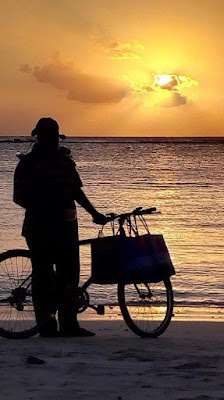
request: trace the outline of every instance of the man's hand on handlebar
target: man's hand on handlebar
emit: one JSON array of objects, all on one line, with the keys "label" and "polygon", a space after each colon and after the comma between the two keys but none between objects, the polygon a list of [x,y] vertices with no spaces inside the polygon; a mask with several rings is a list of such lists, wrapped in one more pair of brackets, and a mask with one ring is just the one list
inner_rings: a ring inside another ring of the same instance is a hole
[{"label": "man's hand on handlebar", "polygon": [[131,212],[119,214],[110,213],[105,216],[105,215],[100,213],[95,210],[93,214],[92,212],[93,222],[97,224],[104,225],[108,222],[110,221],[114,221],[116,219],[122,219],[124,220],[128,218],[128,217],[135,216],[147,215],[154,214],[160,214],[160,212],[155,210],[157,209],[155,207],[151,207],[146,209],[142,209],[142,207],[137,207],[136,209]]},{"label": "man's hand on handlebar", "polygon": [[100,225],[104,225],[108,222],[108,218],[103,214],[100,213],[96,211],[92,216],[93,218],[93,222]]}]

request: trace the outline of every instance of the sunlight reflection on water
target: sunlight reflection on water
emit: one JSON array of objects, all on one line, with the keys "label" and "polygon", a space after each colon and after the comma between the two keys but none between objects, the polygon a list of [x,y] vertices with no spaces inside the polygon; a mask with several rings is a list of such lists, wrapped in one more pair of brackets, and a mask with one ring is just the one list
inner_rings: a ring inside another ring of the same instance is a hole
[{"label": "sunlight reflection on water", "polygon": [[[105,213],[110,211],[119,212],[128,211],[140,205],[145,207],[156,206],[163,214],[150,218],[150,228],[152,233],[163,233],[176,269],[177,274],[172,279],[177,302],[192,304],[205,302],[223,306],[224,292],[223,282],[224,278],[224,217],[223,213],[224,199],[223,193],[224,187],[224,145],[219,143],[207,144],[167,143],[82,143],[81,138],[79,143],[70,143],[84,186],[85,191],[98,210]],[[12,190],[13,172],[17,163],[16,152],[28,148],[26,143],[0,143],[0,168],[2,179],[0,185],[0,205],[1,251],[11,248],[26,247],[24,239],[20,235],[23,216],[23,210],[12,203]],[[91,221],[91,217],[78,206],[80,238],[97,237],[98,229]],[[108,285],[103,287],[94,284],[90,290],[92,295],[99,298],[101,303],[108,299],[113,302],[116,297],[116,288]],[[81,280],[83,281],[90,273],[90,250],[86,247],[81,250],[82,266]]]}]

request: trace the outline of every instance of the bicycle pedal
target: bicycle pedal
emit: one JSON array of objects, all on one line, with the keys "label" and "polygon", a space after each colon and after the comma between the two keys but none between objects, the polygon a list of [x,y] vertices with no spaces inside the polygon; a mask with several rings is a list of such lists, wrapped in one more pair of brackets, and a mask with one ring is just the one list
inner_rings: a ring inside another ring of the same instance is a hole
[{"label": "bicycle pedal", "polygon": [[104,305],[99,305],[96,307],[96,311],[98,315],[104,315],[105,313],[105,309]]}]

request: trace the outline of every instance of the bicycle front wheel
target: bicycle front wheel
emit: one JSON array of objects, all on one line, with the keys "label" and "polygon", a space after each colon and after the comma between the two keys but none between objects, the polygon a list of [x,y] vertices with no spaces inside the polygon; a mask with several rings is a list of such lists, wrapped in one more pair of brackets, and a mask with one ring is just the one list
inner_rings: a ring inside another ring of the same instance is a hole
[{"label": "bicycle front wheel", "polygon": [[118,284],[118,302],[124,319],[129,328],[136,334],[141,337],[152,338],[161,335],[167,328],[171,320],[173,312],[173,294],[171,282],[170,282],[169,278],[157,283],[127,284]]},{"label": "bicycle front wheel", "polygon": [[32,300],[31,289],[31,275],[32,269],[29,251],[17,249],[15,250],[10,250],[0,254],[0,336],[11,339],[21,339],[30,337],[38,333]]}]

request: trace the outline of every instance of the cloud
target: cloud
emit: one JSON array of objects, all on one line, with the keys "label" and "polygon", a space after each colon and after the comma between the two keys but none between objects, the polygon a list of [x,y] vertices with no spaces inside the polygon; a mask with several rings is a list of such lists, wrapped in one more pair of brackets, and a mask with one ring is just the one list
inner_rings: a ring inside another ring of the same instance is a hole
[{"label": "cloud", "polygon": [[73,65],[73,63],[65,63],[61,61],[58,55],[52,58],[51,62],[43,66],[36,66],[33,68],[26,64],[20,65],[20,71],[24,73],[31,73],[37,81],[51,86],[66,93],[66,98],[69,100],[73,100],[85,103],[119,103],[129,92],[128,85],[123,83],[122,81],[117,81],[103,77],[88,74],[80,70]]},{"label": "cloud", "polygon": [[146,86],[142,86],[141,89],[142,90],[148,92],[154,92],[154,89],[149,85],[144,85]]},{"label": "cloud", "polygon": [[171,96],[170,100],[169,100],[162,105],[165,107],[176,107],[184,105],[188,103],[189,103],[189,99],[187,97],[176,91],[174,91]]},{"label": "cloud", "polygon": [[[189,93],[189,89],[200,85],[198,82],[189,76],[173,74],[173,75],[164,74],[158,75],[154,74],[154,81],[152,85],[156,93],[157,90],[158,95],[161,95],[161,91],[164,91],[165,96],[162,102],[162,107],[176,107],[185,105],[190,102]],[[186,89],[188,95],[186,97]]]},{"label": "cloud", "polygon": [[32,67],[29,66],[29,64],[24,64],[20,65],[20,69],[19,67],[20,72],[25,73],[31,73],[32,71]]},{"label": "cloud", "polygon": [[132,42],[120,43],[118,42],[114,44],[114,45],[110,47],[109,56],[111,59],[120,60],[137,59],[141,59],[142,57],[142,53],[144,49],[144,47],[141,42],[135,41],[130,41]]},{"label": "cloud", "polygon": [[199,82],[197,80],[193,79],[189,76],[180,75],[174,74],[173,75],[167,74],[154,74],[154,83],[153,81],[154,86],[164,89],[172,91],[173,90],[177,90],[195,87],[199,86]]},{"label": "cloud", "polygon": [[185,105],[192,101],[195,97],[195,87],[200,85],[197,81],[188,76],[173,74],[158,74],[152,73],[148,76],[144,76],[144,80],[138,82],[133,76],[131,80],[127,75],[123,75],[123,78],[129,83],[131,96],[134,97],[146,107],[177,107]]},{"label": "cloud", "polygon": [[92,35],[91,37],[97,44],[107,55],[110,59],[119,60],[135,60],[142,59],[142,55],[144,51],[144,46],[141,42],[136,40],[132,40],[127,42],[116,41],[111,39],[112,38],[107,37],[107,35],[103,36]]}]

